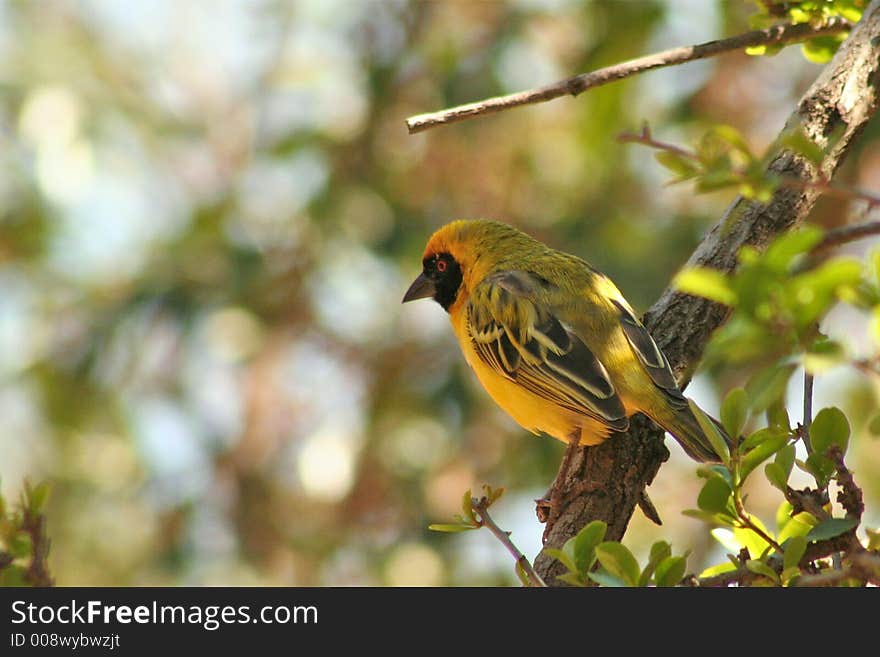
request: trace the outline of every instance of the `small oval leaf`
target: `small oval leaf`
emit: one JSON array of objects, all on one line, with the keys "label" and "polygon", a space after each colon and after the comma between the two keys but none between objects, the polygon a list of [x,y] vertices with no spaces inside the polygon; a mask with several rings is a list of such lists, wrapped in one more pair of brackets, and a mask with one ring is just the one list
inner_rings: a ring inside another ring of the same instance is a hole
[{"label": "small oval leaf", "polygon": [[623,544],[615,542],[605,542],[598,545],[595,549],[596,555],[603,568],[630,586],[636,586],[639,579],[640,569],[634,556]]},{"label": "small oval leaf", "polygon": [[832,445],[837,445],[845,453],[850,433],[850,425],[844,413],[836,407],[829,407],[821,410],[816,416],[811,424],[809,432],[811,445],[814,452],[824,455]]},{"label": "small oval leaf", "polygon": [[821,522],[817,525],[807,534],[806,539],[808,542],[812,542],[829,539],[845,533],[851,530],[858,525],[858,521],[854,518],[831,518]]}]

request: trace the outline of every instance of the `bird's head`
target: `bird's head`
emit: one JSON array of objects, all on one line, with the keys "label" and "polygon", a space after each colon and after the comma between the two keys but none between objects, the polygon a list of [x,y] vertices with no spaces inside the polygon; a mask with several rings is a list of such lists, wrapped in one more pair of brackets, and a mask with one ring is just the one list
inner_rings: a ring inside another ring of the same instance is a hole
[{"label": "bird's head", "polygon": [[526,243],[535,244],[533,239],[509,225],[489,220],[457,220],[438,229],[428,241],[422,259],[423,270],[410,286],[403,298],[403,303],[424,298],[432,298],[448,311],[464,291],[470,289],[515,254],[523,252]]}]

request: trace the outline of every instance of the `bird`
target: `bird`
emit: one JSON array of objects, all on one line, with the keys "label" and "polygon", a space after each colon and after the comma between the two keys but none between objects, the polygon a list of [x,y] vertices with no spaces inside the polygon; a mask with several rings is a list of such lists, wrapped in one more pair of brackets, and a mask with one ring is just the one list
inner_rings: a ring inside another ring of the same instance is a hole
[{"label": "bird", "polygon": [[[641,412],[674,437],[691,458],[699,462],[719,462],[719,457],[694,414],[675,379],[667,359],[613,281],[579,257],[552,248],[508,224],[486,219],[459,219],[440,227],[428,240],[422,259],[422,270],[404,294],[403,303],[431,297],[446,311],[465,359],[490,397],[524,429],[580,447],[600,444],[614,434],[628,429],[630,416]],[[712,419],[725,441],[730,442],[717,420]]]}]

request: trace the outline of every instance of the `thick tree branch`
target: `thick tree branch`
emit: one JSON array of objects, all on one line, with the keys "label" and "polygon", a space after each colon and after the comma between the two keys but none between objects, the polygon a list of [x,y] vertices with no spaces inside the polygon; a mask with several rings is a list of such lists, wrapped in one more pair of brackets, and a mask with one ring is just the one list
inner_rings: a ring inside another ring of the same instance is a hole
[{"label": "thick tree branch", "polygon": [[558,82],[522,92],[491,98],[435,112],[411,116],[406,122],[410,135],[435,127],[505,110],[523,105],[544,102],[566,95],[576,96],[586,90],[657,68],[681,64],[714,56],[723,53],[761,45],[778,45],[807,40],[814,37],[841,33],[851,29],[851,24],[843,19],[835,18],[817,28],[807,23],[794,25],[786,24],[749,32],[732,37],[690,46],[674,48],[585,73]]},{"label": "thick tree branch", "polygon": [[[781,148],[768,167],[772,174],[810,181],[821,177],[829,181],[877,107],[880,78],[880,0],[873,0],[840,49],[802,98],[782,133],[800,129],[822,148],[826,156],[818,168],[788,149]],[[668,453],[663,444],[663,432],[643,417],[636,416],[628,433],[615,435],[599,446],[580,450],[570,469],[568,488],[572,490],[584,480],[594,484],[589,491],[575,497],[547,533],[547,545],[558,548],[588,522],[599,518],[608,523],[607,540],[621,539],[644,488],[650,484]],[[780,187],[766,204],[738,197],[692,255],[686,265],[710,267],[731,272],[736,264],[736,254],[744,244],[763,249],[771,239],[804,221],[820,192],[813,188],[796,189],[788,186]],[[668,289],[646,314],[645,323],[666,355],[682,386],[688,382],[713,331],[725,321],[729,309],[706,300]],[[565,570],[557,561],[542,553],[536,560],[536,570],[549,585],[559,584],[556,575]]]}]

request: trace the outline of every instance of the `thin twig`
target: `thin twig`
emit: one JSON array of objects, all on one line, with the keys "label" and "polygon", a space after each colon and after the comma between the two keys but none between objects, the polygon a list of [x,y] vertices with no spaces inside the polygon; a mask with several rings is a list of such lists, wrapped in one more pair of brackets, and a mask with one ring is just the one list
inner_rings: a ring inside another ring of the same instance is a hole
[{"label": "thin twig", "polygon": [[22,529],[30,535],[32,546],[32,557],[26,573],[26,579],[33,587],[53,587],[54,582],[49,572],[47,562],[50,544],[45,527],[45,517],[40,514],[35,514],[26,508],[23,513]]},{"label": "thin twig", "polygon": [[531,563],[515,545],[510,538],[510,533],[503,530],[497,525],[488,513],[489,500],[485,496],[479,499],[472,498],[472,508],[478,516],[480,525],[487,528],[501,542],[514,558],[517,564],[526,575],[532,586],[537,587],[547,586],[534,569]]},{"label": "thin twig", "polygon": [[687,159],[697,162],[701,161],[699,155],[695,152],[668,142],[659,141],[654,139],[650,130],[649,124],[645,122],[642,127],[641,132],[637,134],[633,133],[625,132],[618,134],[616,139],[620,143],[635,143],[647,146],[657,150],[661,150],[675,154]]},{"label": "thin twig", "polygon": [[[745,509],[740,496],[735,490],[733,497],[735,508],[739,517],[739,521],[742,527],[749,529],[763,539],[768,545],[781,554],[784,551],[777,541],[759,526],[751,520],[751,517]],[[752,555],[756,558],[760,555]]]},{"label": "thin twig", "polygon": [[861,549],[847,556],[848,564],[839,569],[833,569],[814,574],[803,575],[792,583],[796,586],[833,586],[842,582],[853,579],[866,584],[880,585],[880,554]]},{"label": "thin twig", "polygon": [[[778,182],[782,185],[789,188],[802,190],[811,189],[818,191],[822,195],[847,201],[858,200],[865,202],[869,211],[880,205],[880,194],[854,186],[838,185],[826,179],[804,180],[788,177],[781,177]],[[844,241],[852,241],[863,236],[858,236]]]},{"label": "thin twig", "polygon": [[808,454],[812,454],[812,446],[809,436],[809,432],[812,420],[812,402],[814,382],[814,376],[806,370],[804,372],[804,388],[803,411],[802,439]]},{"label": "thin twig", "polygon": [[435,112],[411,116],[405,121],[410,135],[427,129],[513,108],[523,105],[544,102],[566,95],[576,96],[586,90],[657,68],[681,64],[714,56],[723,53],[761,45],[780,45],[848,31],[852,28],[852,24],[841,18],[833,18],[817,28],[808,23],[776,25],[766,29],[747,32],[736,36],[695,45],[674,48],[585,73],[551,84],[520,92],[491,98]]},{"label": "thin twig", "polygon": [[[812,251],[814,255],[838,246],[867,237],[880,234],[880,221],[873,221],[863,223],[844,226],[828,230],[822,240]],[[880,196],[877,196],[877,203],[880,204]]]},{"label": "thin twig", "polygon": [[[868,211],[880,206],[880,193],[858,187],[837,184],[821,177],[815,180],[804,180],[787,176],[781,176],[776,179],[780,186],[800,190],[814,190],[825,196],[851,201],[863,201]],[[822,240],[812,249],[811,254],[815,256],[840,245],[875,235],[880,235],[880,221],[870,221],[862,223],[838,227],[828,230]],[[697,163],[701,163],[701,159],[695,151],[653,138],[649,127],[646,123],[639,133],[623,132],[616,137],[619,143],[636,143],[658,150],[668,152]],[[749,175],[743,168],[731,167],[731,173],[735,176],[744,179]]]},{"label": "thin twig", "polygon": [[[869,210],[880,206],[880,194],[854,186],[840,185],[820,176],[817,180],[805,180],[788,176],[780,176],[776,180],[780,186],[801,190],[814,190],[825,196],[851,201],[856,200],[863,201]],[[658,150],[669,152],[697,163],[702,163],[700,156],[695,152],[671,143],[654,139],[646,123],[640,133],[623,132],[616,137],[619,143],[637,143]],[[880,222],[868,222],[864,224],[858,224],[859,228],[847,226],[829,231],[828,244],[824,241],[814,248],[815,252],[874,234],[880,233]],[[750,175],[745,169],[738,167],[731,167],[730,171],[735,177],[745,180]]]}]

